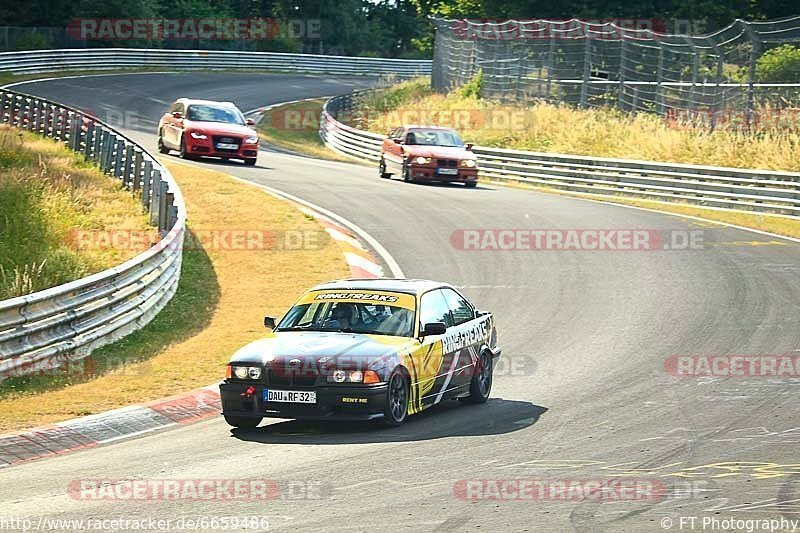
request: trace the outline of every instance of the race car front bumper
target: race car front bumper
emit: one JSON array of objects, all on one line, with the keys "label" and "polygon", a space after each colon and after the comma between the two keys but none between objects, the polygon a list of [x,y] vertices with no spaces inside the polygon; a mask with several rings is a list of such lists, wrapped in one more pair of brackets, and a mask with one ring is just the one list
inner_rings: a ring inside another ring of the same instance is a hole
[{"label": "race car front bumper", "polygon": [[[373,385],[348,386],[284,387],[270,387],[274,389],[284,389],[314,391],[316,395],[316,404],[273,402],[264,402],[264,388],[271,388],[262,384],[236,381],[226,381],[220,384],[220,392],[223,415],[237,416],[302,419],[368,420],[383,417],[387,387],[385,383]],[[251,386],[253,390],[251,394],[246,393]]]}]

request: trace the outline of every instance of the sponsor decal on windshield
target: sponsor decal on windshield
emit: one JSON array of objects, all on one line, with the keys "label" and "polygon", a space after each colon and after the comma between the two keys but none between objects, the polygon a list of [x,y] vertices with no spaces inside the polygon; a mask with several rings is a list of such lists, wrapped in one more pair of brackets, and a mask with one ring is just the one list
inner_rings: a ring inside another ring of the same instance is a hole
[{"label": "sponsor decal on windshield", "polygon": [[409,294],[378,291],[348,290],[334,290],[332,291],[316,291],[306,294],[299,303],[332,302],[342,301],[377,305],[384,304],[401,307],[412,310],[415,310],[415,297]]}]

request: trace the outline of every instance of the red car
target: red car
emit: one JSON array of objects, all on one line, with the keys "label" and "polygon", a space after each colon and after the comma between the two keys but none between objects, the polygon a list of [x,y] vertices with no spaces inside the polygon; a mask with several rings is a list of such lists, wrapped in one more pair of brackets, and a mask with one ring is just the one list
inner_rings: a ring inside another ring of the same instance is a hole
[{"label": "red car", "polygon": [[472,145],[463,143],[457,132],[450,128],[431,126],[403,126],[389,132],[382,145],[379,163],[379,173],[381,178],[389,178],[394,174],[399,174],[404,181],[411,182],[419,180],[463,183],[468,187],[475,187],[477,183],[478,168],[475,154],[471,151]]},{"label": "red car", "polygon": [[239,109],[232,103],[181,98],[174,102],[160,119],[158,127],[158,148],[161,153],[167,153],[171,150],[178,150],[182,158],[191,158],[199,156],[219,157],[225,160],[232,158],[241,159],[248,165],[255,165],[258,153],[259,139],[255,130],[249,127],[255,123],[252,119],[246,119]]}]

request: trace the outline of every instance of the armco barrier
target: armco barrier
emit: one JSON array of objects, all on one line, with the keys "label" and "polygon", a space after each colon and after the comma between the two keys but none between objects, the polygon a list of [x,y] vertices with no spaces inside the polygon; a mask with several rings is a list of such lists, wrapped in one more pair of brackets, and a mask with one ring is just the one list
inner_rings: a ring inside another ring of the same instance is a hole
[{"label": "armco barrier", "polygon": [[[634,197],[686,203],[725,209],[744,210],[800,217],[800,174],[794,173],[615,159],[532,152],[475,146],[473,150],[478,157],[479,177],[499,181],[514,182],[606,197]],[[378,163],[383,136],[343,124],[335,118],[347,110],[349,116],[358,116],[351,110],[362,90],[350,94],[332,98],[325,103],[320,123],[320,137],[330,149],[343,154]]]},{"label": "armco barrier", "polygon": [[0,122],[50,137],[97,163],[102,170],[141,199],[142,209],[150,214],[150,222],[160,230],[161,240],[150,249],[118,266],[82,279],[28,295],[0,301],[0,377],[23,375],[40,370],[55,368],[68,361],[85,357],[95,348],[110,343],[147,324],[166,304],[175,292],[179,281],[186,214],[181,193],[169,172],[146,150],[104,123],[81,111],[37,97],[0,88]]},{"label": "armco barrier", "polygon": [[408,77],[431,74],[431,61],[338,56],[258,52],[144,49],[110,48],[93,49],[67,49],[0,53],[0,71],[19,73],[33,72],[37,73],[73,70],[105,70],[143,68],[159,68],[189,70],[240,69],[266,71],[364,75],[387,75],[394,74],[400,77]]}]

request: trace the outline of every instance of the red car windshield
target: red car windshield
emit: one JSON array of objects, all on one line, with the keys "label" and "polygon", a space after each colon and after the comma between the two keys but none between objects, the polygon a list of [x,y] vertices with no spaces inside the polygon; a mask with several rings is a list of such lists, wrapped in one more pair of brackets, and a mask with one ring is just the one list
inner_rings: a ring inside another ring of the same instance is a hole
[{"label": "red car windshield", "polygon": [[240,112],[234,108],[218,106],[196,104],[188,106],[187,115],[187,119],[195,121],[229,123],[241,125],[245,125],[245,121]]},{"label": "red car windshield", "polygon": [[416,128],[409,130],[406,139],[406,144],[411,145],[430,145],[435,146],[458,147],[465,145],[459,136],[454,130],[438,129],[428,129]]}]

